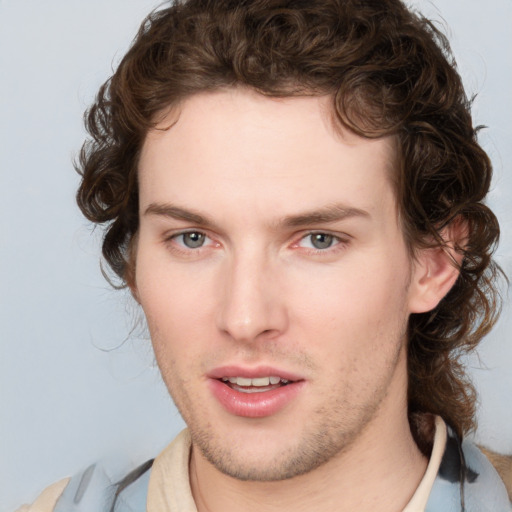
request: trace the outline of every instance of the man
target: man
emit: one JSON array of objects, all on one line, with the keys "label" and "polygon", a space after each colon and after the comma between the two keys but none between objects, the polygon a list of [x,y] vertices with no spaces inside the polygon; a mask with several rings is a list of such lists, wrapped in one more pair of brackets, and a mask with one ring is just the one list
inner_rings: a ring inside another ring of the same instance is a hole
[{"label": "man", "polygon": [[101,90],[87,117],[91,139],[82,150],[79,169],[83,177],[77,201],[90,221],[107,224],[103,247],[104,257],[144,309],[161,374],[188,427],[158,458],[117,481],[98,465],[49,489],[33,510],[148,510],[153,511],[306,510],[409,511],[510,510],[505,488],[485,456],[462,437],[474,427],[475,399],[457,356],[477,345],[496,320],[496,267],[490,257],[500,231],[495,217],[483,203],[491,181],[491,162],[477,143],[461,81],[451,62],[446,39],[427,22],[410,13],[399,0],[209,0],[189,0],[151,14],[112,79]]}]

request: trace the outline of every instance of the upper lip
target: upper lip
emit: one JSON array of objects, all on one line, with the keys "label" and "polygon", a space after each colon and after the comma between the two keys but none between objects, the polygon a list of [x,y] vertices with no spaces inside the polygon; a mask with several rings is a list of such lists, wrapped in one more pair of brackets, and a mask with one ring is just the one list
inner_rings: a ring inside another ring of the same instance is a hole
[{"label": "upper lip", "polygon": [[275,376],[290,381],[298,381],[304,379],[300,375],[281,369],[275,367],[267,366],[248,367],[235,365],[228,365],[226,366],[218,367],[212,370],[208,373],[208,377],[214,379],[221,379],[224,377],[237,377],[254,378],[270,376]]}]

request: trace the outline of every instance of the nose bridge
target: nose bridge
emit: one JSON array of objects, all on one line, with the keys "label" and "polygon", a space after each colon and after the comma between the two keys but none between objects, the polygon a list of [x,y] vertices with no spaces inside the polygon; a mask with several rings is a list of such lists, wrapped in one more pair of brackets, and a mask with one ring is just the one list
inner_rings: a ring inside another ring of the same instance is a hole
[{"label": "nose bridge", "polygon": [[232,254],[225,263],[218,320],[220,329],[237,341],[250,342],[255,340],[262,336],[269,337],[275,336],[286,327],[286,314],[282,297],[280,296],[276,265],[265,251],[254,246],[250,246]]}]

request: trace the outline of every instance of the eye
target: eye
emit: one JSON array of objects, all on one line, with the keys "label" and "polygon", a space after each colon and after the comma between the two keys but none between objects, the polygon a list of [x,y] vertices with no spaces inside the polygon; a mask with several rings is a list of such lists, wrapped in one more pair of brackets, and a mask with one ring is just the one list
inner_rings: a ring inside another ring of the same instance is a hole
[{"label": "eye", "polygon": [[352,237],[344,233],[335,234],[321,231],[305,233],[297,242],[293,243],[293,247],[300,249],[301,254],[314,257],[323,257],[327,258],[336,257],[348,248],[350,245]]},{"label": "eye", "polygon": [[311,248],[318,250],[325,250],[330,248],[336,245],[340,242],[339,238],[333,235],[326,233],[319,232],[315,233],[311,233],[301,239],[298,245],[302,247]]},{"label": "eye", "polygon": [[187,232],[175,235],[172,237],[174,241],[180,245],[185,247],[189,249],[196,249],[202,247],[205,243],[207,239],[206,235],[201,232],[191,231],[193,232]]},{"label": "eye", "polygon": [[168,251],[180,258],[190,259],[201,258],[210,254],[212,249],[216,249],[222,246],[216,239],[211,237],[207,232],[199,230],[189,229],[191,230],[171,233],[164,237],[163,242]]}]

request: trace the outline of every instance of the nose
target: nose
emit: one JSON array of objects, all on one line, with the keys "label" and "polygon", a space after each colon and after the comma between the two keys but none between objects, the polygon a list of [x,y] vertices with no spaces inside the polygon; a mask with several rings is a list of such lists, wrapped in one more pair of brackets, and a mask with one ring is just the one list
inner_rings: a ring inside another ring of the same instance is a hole
[{"label": "nose", "polygon": [[263,255],[252,255],[233,257],[232,261],[226,263],[222,277],[222,288],[217,320],[219,329],[236,341],[246,343],[267,339],[274,339],[286,330],[288,322],[284,291],[281,286],[277,268]]}]

